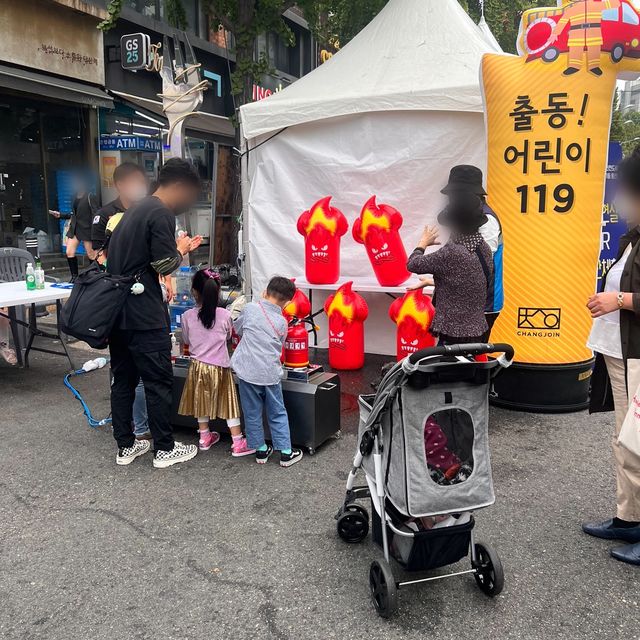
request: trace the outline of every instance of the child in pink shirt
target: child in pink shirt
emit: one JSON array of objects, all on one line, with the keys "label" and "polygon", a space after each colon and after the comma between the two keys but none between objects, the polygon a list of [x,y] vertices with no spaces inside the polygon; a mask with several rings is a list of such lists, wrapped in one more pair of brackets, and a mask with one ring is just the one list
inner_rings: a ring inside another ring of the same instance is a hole
[{"label": "child in pink shirt", "polygon": [[209,269],[202,269],[193,276],[192,291],[197,306],[182,315],[182,335],[191,355],[190,365],[178,412],[183,415],[190,415],[197,418],[199,431],[199,448],[206,451],[219,441],[220,434],[209,430],[209,420],[217,418],[225,419],[233,439],[232,456],[241,457],[254,454],[255,450],[249,449],[240,426],[240,407],[231,370],[227,342],[231,334],[232,322],[230,313],[225,309],[219,307],[220,281],[219,275]]}]

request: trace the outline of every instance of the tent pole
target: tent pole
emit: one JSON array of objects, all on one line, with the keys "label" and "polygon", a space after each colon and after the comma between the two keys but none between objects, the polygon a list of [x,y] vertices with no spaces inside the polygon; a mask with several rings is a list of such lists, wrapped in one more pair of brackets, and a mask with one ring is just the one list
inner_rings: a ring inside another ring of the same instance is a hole
[{"label": "tent pole", "polygon": [[248,145],[245,137],[241,114],[240,110],[238,110],[240,128],[241,176],[241,187],[242,209],[240,231],[238,239],[238,250],[241,262],[243,281],[243,292],[250,300],[252,296],[252,285],[250,251],[249,216],[249,208],[248,204],[249,196],[248,158]]}]

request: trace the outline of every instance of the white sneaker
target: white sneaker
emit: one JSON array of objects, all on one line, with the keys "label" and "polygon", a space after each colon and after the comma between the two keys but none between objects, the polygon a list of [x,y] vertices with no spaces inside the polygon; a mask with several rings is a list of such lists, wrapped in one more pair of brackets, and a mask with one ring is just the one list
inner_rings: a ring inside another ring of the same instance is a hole
[{"label": "white sneaker", "polygon": [[136,440],[131,447],[123,448],[119,449],[116,459],[116,463],[119,465],[129,465],[138,457],[143,455],[150,450],[150,442],[147,440]]},{"label": "white sneaker", "polygon": [[196,445],[185,445],[176,441],[174,444],[174,448],[170,451],[156,451],[153,463],[154,468],[166,468],[178,463],[184,462],[190,460],[196,456],[198,452],[198,449]]}]

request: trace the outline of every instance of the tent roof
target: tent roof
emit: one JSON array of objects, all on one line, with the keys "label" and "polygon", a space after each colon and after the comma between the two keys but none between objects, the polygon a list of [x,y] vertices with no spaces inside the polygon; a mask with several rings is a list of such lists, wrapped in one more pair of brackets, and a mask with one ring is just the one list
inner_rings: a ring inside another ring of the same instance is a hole
[{"label": "tent roof", "polygon": [[244,135],[248,139],[290,126],[344,115],[378,111],[405,110],[428,110],[482,112],[483,108],[479,77],[479,71],[482,54],[496,51],[486,40],[477,26],[456,0],[390,0],[377,17],[345,47],[325,63],[287,88],[263,100],[243,106],[241,112]]},{"label": "tent roof", "polygon": [[495,37],[491,29],[486,21],[484,16],[482,16],[477,26],[488,44],[492,47],[495,52],[499,53],[503,53],[503,49]]}]

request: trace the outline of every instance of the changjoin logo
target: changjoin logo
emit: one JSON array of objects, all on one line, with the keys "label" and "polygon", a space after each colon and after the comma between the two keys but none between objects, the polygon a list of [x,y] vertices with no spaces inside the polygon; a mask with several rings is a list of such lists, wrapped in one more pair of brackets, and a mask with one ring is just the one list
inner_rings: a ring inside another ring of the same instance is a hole
[{"label": "changjoin logo", "polygon": [[561,308],[554,308],[522,307],[518,309],[518,335],[533,337],[556,337],[560,335],[561,321]]}]

